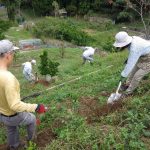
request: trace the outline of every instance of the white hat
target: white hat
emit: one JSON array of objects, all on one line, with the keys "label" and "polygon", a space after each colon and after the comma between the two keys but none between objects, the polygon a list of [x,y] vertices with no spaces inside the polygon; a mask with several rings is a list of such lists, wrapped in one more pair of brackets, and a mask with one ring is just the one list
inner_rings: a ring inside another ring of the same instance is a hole
[{"label": "white hat", "polygon": [[20,49],[19,48],[13,45],[13,43],[8,40],[1,40],[0,43],[0,54],[1,54],[13,51]]},{"label": "white hat", "polygon": [[131,43],[132,39],[133,38],[126,33],[127,32],[122,31],[118,33],[117,33],[115,37],[116,40],[114,44],[112,44],[116,47],[123,47]]},{"label": "white hat", "polygon": [[31,60],[31,63],[35,65],[36,65],[36,60]]}]

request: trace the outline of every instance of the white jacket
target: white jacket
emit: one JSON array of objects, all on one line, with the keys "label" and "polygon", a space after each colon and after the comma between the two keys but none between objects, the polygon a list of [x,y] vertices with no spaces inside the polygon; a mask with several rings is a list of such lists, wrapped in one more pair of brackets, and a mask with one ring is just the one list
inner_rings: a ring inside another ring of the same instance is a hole
[{"label": "white jacket", "polygon": [[129,75],[136,64],[139,58],[142,56],[146,55],[150,53],[150,41],[146,40],[136,36],[133,36],[133,39],[129,48],[129,54],[127,63],[123,71],[122,70],[121,76],[126,77]]},{"label": "white jacket", "polygon": [[84,50],[83,55],[85,57],[90,57],[88,56],[94,55],[95,51],[95,49],[91,47],[84,47],[85,52]]},{"label": "white jacket", "polygon": [[26,62],[22,64],[23,68],[23,74],[26,73],[30,74],[32,71],[32,66],[31,62]]}]

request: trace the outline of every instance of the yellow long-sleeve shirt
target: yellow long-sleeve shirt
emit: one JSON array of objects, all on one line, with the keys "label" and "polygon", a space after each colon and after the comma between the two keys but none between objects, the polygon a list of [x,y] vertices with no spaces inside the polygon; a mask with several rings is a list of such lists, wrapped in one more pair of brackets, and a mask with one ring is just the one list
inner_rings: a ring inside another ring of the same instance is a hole
[{"label": "yellow long-sleeve shirt", "polygon": [[2,70],[0,70],[0,113],[8,116],[12,115],[18,112],[25,112],[23,111],[30,112],[35,112],[36,107],[37,109],[37,104],[30,104],[22,102],[20,98],[20,86],[18,81],[12,73],[8,71]]}]

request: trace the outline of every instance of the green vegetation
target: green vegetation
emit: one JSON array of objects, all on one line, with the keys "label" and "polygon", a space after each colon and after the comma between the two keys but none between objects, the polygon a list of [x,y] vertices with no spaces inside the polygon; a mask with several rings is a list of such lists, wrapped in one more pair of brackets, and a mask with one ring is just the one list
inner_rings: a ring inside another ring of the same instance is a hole
[{"label": "green vegetation", "polygon": [[5,38],[4,33],[4,32],[8,30],[12,24],[8,21],[5,21],[0,19],[0,39],[4,39]]},{"label": "green vegetation", "polygon": [[35,27],[33,28],[33,32],[36,37],[52,37],[58,39],[62,39],[62,38],[67,41],[72,42],[75,44],[80,45],[85,45],[90,41],[90,37],[84,32],[75,24],[70,20],[63,19],[47,18],[49,17],[42,19],[41,21],[37,23]]},{"label": "green vegetation", "polygon": [[55,62],[53,62],[49,59],[48,58],[48,52],[45,50],[42,55],[40,55],[41,62],[40,63],[39,68],[41,75],[45,75],[49,74],[53,77],[54,76],[58,73],[58,69],[59,63]]},{"label": "green vegetation", "polygon": [[[119,79],[120,72],[122,69],[124,60],[127,53],[113,53],[106,57],[101,57],[97,53],[95,56],[95,62],[92,68],[88,63],[84,66],[82,66],[81,50],[77,49],[66,49],[66,56],[64,59],[60,59],[59,53],[59,49],[47,49],[50,58],[54,60],[58,60],[60,64],[57,82],[52,84],[51,86],[67,81],[83,75],[83,78],[75,82],[66,84],[62,87],[45,92],[44,94],[27,102],[43,103],[50,107],[50,110],[43,116],[41,118],[42,123],[38,130],[42,131],[51,128],[52,130],[57,136],[47,147],[46,149],[85,149],[89,147],[89,149],[106,149],[115,148],[118,150],[127,148],[128,149],[141,149],[146,150],[149,146],[149,137],[145,136],[145,132],[148,132],[150,116],[149,112],[149,91],[144,91],[148,84],[141,85],[133,97],[130,98],[123,103],[123,107],[121,107],[112,113],[109,113],[105,116],[94,115],[92,118],[92,123],[87,123],[88,113],[86,118],[79,113],[79,109],[88,110],[91,115],[94,113],[89,106],[82,106],[81,100],[84,99],[88,102],[90,97],[94,102],[97,98],[97,104],[93,107],[100,106],[106,103],[108,97],[101,96],[102,91],[112,92],[112,89],[117,86]],[[33,86],[28,85],[24,79],[22,73],[21,68],[12,67],[11,70],[17,77],[21,84],[21,95],[24,96],[40,90],[44,90],[47,88],[41,85]],[[21,53],[15,64],[20,64],[28,59],[32,58],[36,59],[38,64],[40,61],[39,57],[43,51],[32,51],[34,52]],[[0,129],[1,134],[0,141],[2,142],[5,137],[3,128]],[[89,75],[86,74],[97,70],[99,70],[99,72]],[[144,95],[138,95],[141,90]],[[108,69],[107,67],[111,65],[114,65]]]},{"label": "green vegetation", "polygon": [[[103,109],[110,94],[114,91],[118,84],[120,78],[120,74],[127,56],[127,52],[116,52],[112,45],[114,41],[114,35],[121,30],[123,26],[127,26],[127,29],[142,28],[138,21],[131,24],[120,24],[114,25],[111,20],[107,17],[96,15],[99,20],[89,21],[89,17],[96,13],[103,12],[109,14],[109,18],[113,19],[118,23],[124,21],[134,21],[137,17],[130,8],[124,7],[126,4],[124,0],[114,0],[106,2],[105,0],[83,1],[60,1],[62,0],[57,1],[60,8],[65,7],[69,15],[86,15],[85,20],[81,19],[68,18],[66,19],[49,17],[37,18],[33,18],[37,14],[40,16],[53,14],[55,10],[52,6],[53,1],[49,0],[39,1],[41,0],[35,0],[31,1],[21,1],[21,8],[26,9],[27,6],[29,10],[27,15],[35,24],[34,28],[27,27],[25,30],[20,27],[12,27],[7,32],[4,27],[8,27],[2,24],[6,37],[16,43],[20,40],[31,38],[35,36],[45,40],[57,39],[70,42],[77,45],[83,45],[97,47],[100,49],[94,56],[94,63],[92,67],[88,62],[84,65],[82,65],[82,50],[78,48],[67,48],[66,43],[60,48],[54,48],[40,49],[35,51],[23,52],[17,53],[16,58],[10,70],[17,78],[19,80],[21,88],[21,97],[27,96],[38,91],[43,91],[44,93],[37,97],[25,101],[31,103],[42,103],[49,107],[47,114],[40,116],[41,124],[38,128],[38,133],[43,133],[40,139],[45,140],[46,147],[41,148],[44,150],[53,150],[57,149],[66,150],[86,149],[91,150],[109,150],[113,149],[118,150],[148,150],[150,146],[150,109],[149,105],[150,101],[149,96],[149,77],[141,82],[139,88],[135,91],[134,95],[123,102],[116,108],[103,113]],[[51,68],[51,64],[57,61],[60,65],[56,67],[57,79],[54,84],[52,83],[47,87],[39,83],[34,85],[27,83],[23,76],[21,64],[31,59],[35,59],[38,65],[33,67],[33,69],[38,75],[39,79],[48,71],[43,68],[48,64]],[[4,125],[0,123],[0,144],[6,143],[6,137]],[[31,142],[28,149],[35,150],[38,146],[45,146],[40,142],[36,144]],[[25,132],[24,128],[21,128],[21,136],[25,137]],[[46,89],[54,86],[57,87],[47,91]],[[107,51],[104,56],[102,50]],[[49,135],[50,130],[53,135]],[[48,137],[44,139],[43,135]],[[131,31],[130,35],[134,34]]]},{"label": "green vegetation", "polygon": [[18,43],[20,39],[21,40],[33,38],[32,34],[28,31],[19,27],[11,27],[11,29],[10,27],[6,33],[5,31],[5,37],[10,40],[16,43]]}]

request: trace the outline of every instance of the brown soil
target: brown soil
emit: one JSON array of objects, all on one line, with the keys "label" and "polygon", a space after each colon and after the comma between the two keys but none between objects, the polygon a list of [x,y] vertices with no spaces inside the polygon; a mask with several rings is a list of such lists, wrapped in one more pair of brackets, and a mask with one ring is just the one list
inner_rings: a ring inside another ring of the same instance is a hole
[{"label": "brown soil", "polygon": [[57,137],[55,133],[54,134],[51,128],[48,128],[44,130],[40,133],[38,133],[36,142],[38,147],[41,148],[46,147],[46,145],[52,142],[52,140],[56,139],[56,137]]},{"label": "brown soil", "polygon": [[108,114],[113,112],[117,110],[122,108],[123,105],[122,102],[118,102],[120,101],[113,103],[115,104],[111,104],[107,105],[107,104],[101,106],[99,103],[97,98],[89,97],[84,97],[80,99],[80,105],[78,111],[78,112],[81,116],[85,117],[88,123],[91,123],[95,121],[98,121],[102,115],[103,116],[108,115]]},{"label": "brown soil", "polygon": [[72,110],[73,105],[72,100],[68,99],[66,99],[66,100],[57,104],[56,107],[59,111],[60,110],[64,107],[65,107],[70,110],[71,108]]},{"label": "brown soil", "polygon": [[102,91],[101,94],[101,96],[108,97],[112,94],[111,93],[106,91]]},{"label": "brown soil", "polygon": [[[41,132],[37,134],[37,140],[34,142],[36,143],[38,148],[42,148],[46,147],[46,145],[50,143],[51,142],[53,142],[51,141],[57,138],[55,137],[57,137],[55,133],[53,133],[51,128],[47,128],[45,129]],[[0,146],[0,150],[7,150],[7,144],[3,144],[1,145]]]},{"label": "brown soil", "polygon": [[[116,102],[116,103],[112,105],[108,105],[106,104],[102,106],[99,103],[99,102],[98,98],[88,97],[82,97],[79,102],[80,102],[79,108],[78,109],[78,113],[82,116],[86,118],[87,122],[88,123],[92,123],[99,120],[101,116],[107,115],[110,113],[122,108],[123,105],[122,102]],[[59,128],[65,124],[65,118],[56,118],[51,126],[51,127],[45,129],[41,132],[37,134],[37,138],[36,143],[37,143],[37,147],[42,149],[47,146],[46,145],[50,143],[57,138],[57,136],[53,131],[54,128]],[[62,104],[58,106],[58,110],[59,108],[60,110],[63,105],[67,107],[70,111],[72,107],[72,102],[68,99],[67,101],[60,103]],[[4,145],[0,145],[0,150],[6,150],[7,147],[6,144],[2,144]]]},{"label": "brown soil", "polygon": [[0,150],[7,150],[7,145],[5,144],[1,145],[0,146]]},{"label": "brown soil", "polygon": [[37,83],[44,85],[45,86],[49,86],[50,84],[50,83],[44,80],[39,80],[34,84],[39,84]]}]

